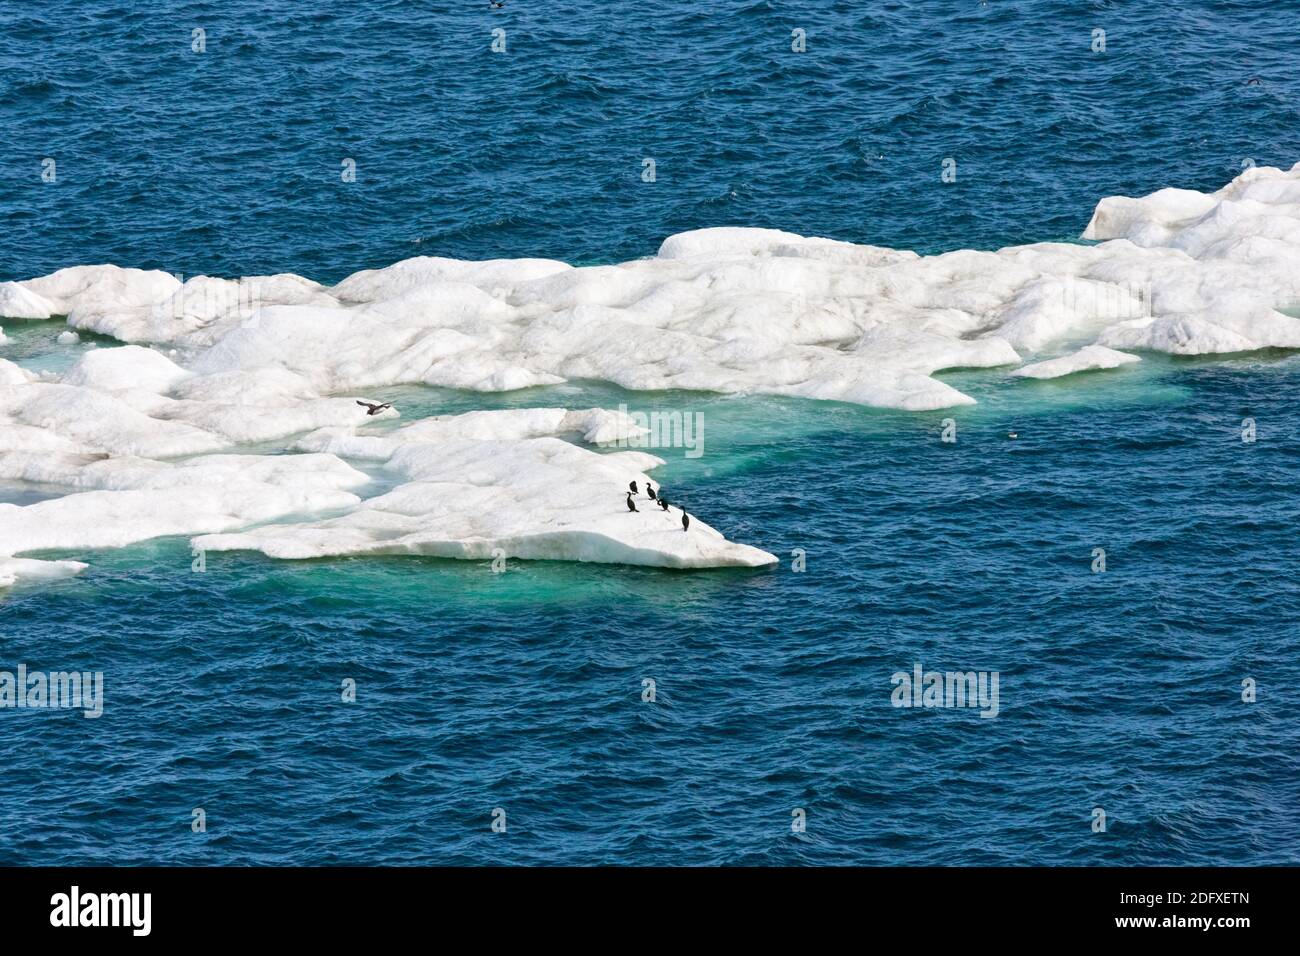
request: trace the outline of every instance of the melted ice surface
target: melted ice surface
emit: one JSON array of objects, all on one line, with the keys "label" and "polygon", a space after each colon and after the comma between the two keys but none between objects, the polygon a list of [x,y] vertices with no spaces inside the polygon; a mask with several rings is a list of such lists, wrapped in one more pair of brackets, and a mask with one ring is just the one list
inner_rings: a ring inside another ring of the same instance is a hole
[{"label": "melted ice surface", "polygon": [[[70,495],[26,506],[0,505],[0,586],[24,576],[75,573],[77,562],[36,562],[12,557],[26,551],[120,546],[157,535],[196,534],[203,549],[253,548],[279,558],[374,553],[567,559],[688,567],[773,564],[774,556],[724,538],[698,518],[683,532],[679,512],[663,513],[641,494],[638,514],[627,511],[622,493],[661,461],[640,453],[601,454],[573,443],[601,444],[631,435],[637,426],[612,411],[549,409],[439,417],[388,430],[355,401],[401,382],[496,392],[590,377],[633,390],[675,389],[787,395],[913,410],[940,409],[974,401],[932,376],[943,369],[1006,366],[1010,375],[1044,378],[1136,362],[1124,349],[1195,355],[1299,347],[1300,249],[1300,168],[1251,168],[1212,195],[1177,189],[1102,200],[1082,237],[1093,244],[1050,243],[930,256],[762,229],[716,227],[668,237],[654,258],[578,269],[554,260],[462,261],[424,257],[354,274],[331,288],[295,275],[192,279],[108,265],[67,268],[39,279],[0,283],[0,316],[7,321],[65,316],[70,329],[101,333],[132,345],[87,351],[66,374],[37,376],[0,358],[0,477],[65,485]],[[379,463],[403,482],[378,497],[361,497],[370,477],[347,461]],[[269,444],[277,454],[234,454],[238,445]]]}]

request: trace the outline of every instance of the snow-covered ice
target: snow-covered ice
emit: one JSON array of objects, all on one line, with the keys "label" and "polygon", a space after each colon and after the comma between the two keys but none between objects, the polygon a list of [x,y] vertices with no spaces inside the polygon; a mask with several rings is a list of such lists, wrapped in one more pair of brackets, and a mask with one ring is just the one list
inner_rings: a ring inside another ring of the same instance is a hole
[{"label": "snow-covered ice", "polygon": [[[0,359],[0,479],[66,487],[66,495],[26,505],[0,504],[0,586],[78,573],[85,564],[17,558],[25,552],[120,547],[157,536],[198,535],[194,546],[214,550],[253,548],[281,558],[384,552],[479,558],[553,559],[615,562],[673,567],[760,566],[777,560],[765,552],[726,539],[695,514],[689,534],[680,527],[680,512],[663,513],[643,495],[640,513],[627,512],[623,491],[663,460],[637,452],[602,454],[564,439],[596,445],[637,437],[645,430],[620,411],[547,408],[476,412],[427,418],[392,428],[396,410],[369,417],[354,397],[319,397],[302,379],[279,368],[197,375],[148,347],[125,346],[88,352],[55,381]],[[359,493],[373,478],[343,459],[384,468],[405,480],[387,493],[363,500]],[[238,447],[251,441],[273,442],[272,454],[239,453]]]},{"label": "snow-covered ice", "polygon": [[[420,432],[418,423],[389,438],[355,450],[369,457],[383,455],[386,466],[407,479],[391,491],[368,500],[344,515],[321,521],[272,525],[241,533],[205,535],[194,540],[194,546],[206,550],[255,549],[277,559],[366,554],[414,554],[473,559],[505,558],[570,560],[689,568],[731,566],[753,567],[776,563],[776,557],[758,549],[732,542],[693,514],[689,532],[683,529],[678,506],[664,512],[645,492],[649,471],[663,460],[637,451],[599,454],[553,437],[490,439],[449,437],[438,430]],[[638,482],[637,512],[627,510],[625,498],[630,481]]]},{"label": "snow-covered ice", "polygon": [[493,392],[583,378],[605,380],[632,390],[695,389],[734,393],[763,392],[926,411],[970,402],[969,398],[932,376],[946,368],[1017,366],[1024,355],[1089,344],[1190,355],[1300,346],[1300,320],[1285,313],[1300,303],[1300,164],[1288,171],[1252,167],[1213,195],[1169,188],[1143,198],[1103,199],[1083,236],[1098,244],[1042,243],[987,252],[964,250],[930,256],[763,229],[720,227],[670,236],[654,258],[580,269],[552,260],[459,261],[425,256],[354,274],[331,288],[291,274],[230,280],[196,276],[182,284],[168,274],[100,266],[68,268],[42,279],[0,284],[0,313],[16,319],[66,315],[69,325],[136,343],[177,347],[196,374],[274,370],[292,373],[321,395],[414,382]]},{"label": "snow-covered ice", "polygon": [[50,580],[73,576],[84,570],[88,566],[82,562],[70,561],[49,561],[7,557],[0,554],[0,589],[6,588],[14,584],[20,579],[30,581]]},{"label": "snow-covered ice", "polygon": [[[1048,243],[929,256],[765,229],[719,227],[669,236],[650,259],[581,268],[541,259],[468,262],[424,256],[352,275],[332,287],[293,274],[221,280],[97,264],[0,285],[0,316],[12,330],[16,321],[65,317],[69,330],[112,336],[126,347],[85,349],[65,375],[35,374],[0,358],[0,476],[65,485],[70,495],[26,506],[0,505],[0,583],[38,573],[14,555],[41,548],[74,549],[116,546],[158,535],[195,535],[204,548],[255,548],[276,556],[391,553],[557,558],[686,567],[771,563],[772,555],[726,540],[696,515],[689,535],[662,512],[627,513],[620,491],[658,462],[632,453],[603,454],[587,446],[614,442],[636,425],[609,411],[552,409],[442,416],[394,426],[395,410],[368,418],[356,400],[377,401],[391,385],[417,383],[488,392],[593,379],[630,389],[765,393],[927,411],[974,401],[934,376],[948,368],[1005,368],[1011,377],[1050,377],[1138,361],[1128,350],[1198,355],[1299,347],[1300,166],[1288,170],[1253,167],[1213,194],[1166,188],[1147,196],[1102,199],[1079,243]],[[385,469],[403,481],[385,494],[366,498],[363,465]]]}]

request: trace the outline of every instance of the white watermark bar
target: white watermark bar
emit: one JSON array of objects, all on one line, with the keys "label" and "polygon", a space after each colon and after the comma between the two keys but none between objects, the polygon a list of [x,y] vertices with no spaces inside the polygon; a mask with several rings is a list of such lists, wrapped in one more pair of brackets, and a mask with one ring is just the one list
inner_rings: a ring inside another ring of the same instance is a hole
[{"label": "white watermark bar", "polygon": [[621,416],[638,428],[638,433],[620,436],[615,442],[616,446],[624,448],[685,449],[684,457],[689,459],[700,458],[704,452],[704,416],[702,412],[664,411],[646,412],[628,409],[627,404],[620,404],[618,409]]},{"label": "white watermark bar", "polygon": [[103,672],[29,670],[26,664],[19,664],[15,671],[0,670],[0,709],[81,709],[85,718],[96,718],[102,715],[104,678]]},{"label": "white watermark bar", "polygon": [[131,929],[133,935],[138,937],[151,935],[152,894],[148,893],[83,893],[78,885],[72,885],[69,892],[54,894],[51,898],[50,926],[57,928],[108,928],[125,927]]},{"label": "white watermark bar", "polygon": [[921,663],[916,662],[911,673],[901,671],[895,672],[890,679],[895,688],[891,694],[891,703],[898,708],[980,708],[980,718],[996,718],[1000,709],[999,695],[1000,671],[925,671]]}]

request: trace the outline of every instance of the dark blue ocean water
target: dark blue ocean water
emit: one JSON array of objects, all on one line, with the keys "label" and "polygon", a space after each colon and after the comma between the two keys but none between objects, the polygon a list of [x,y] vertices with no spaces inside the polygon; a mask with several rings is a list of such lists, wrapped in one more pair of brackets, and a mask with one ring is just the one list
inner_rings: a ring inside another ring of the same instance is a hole
[{"label": "dark blue ocean water", "polygon": [[[625,393],[598,383],[493,396],[414,388],[400,394],[404,415],[519,405],[674,407],[706,414],[706,455],[670,458],[660,480],[727,534],[780,555],[777,570],[680,573],[620,567],[516,562],[502,575],[476,563],[407,559],[278,563],[245,554],[212,555],[200,575],[182,538],[92,555],[82,578],[0,596],[0,668],[104,670],[105,715],[0,710],[0,863],[1244,863],[1300,861],[1299,590],[1295,584],[1300,358],[1275,353],[1212,362],[1145,357],[1140,368],[1039,384],[974,372],[943,376],[981,402],[949,413],[909,414],[781,399]],[[703,225],[762,225],[928,251],[1077,236],[1098,197],[1174,185],[1217,189],[1248,159],[1289,166],[1300,157],[1295,17],[1284,3],[578,3],[346,4],[193,3],[151,7],[97,1],[0,7],[0,280],[91,261],[230,275],[291,271],[326,280],[416,254],[610,261],[652,253],[666,234]],[[1000,714],[891,707],[891,675],[924,668],[1000,672]],[[57,365],[56,324],[6,325],[11,356],[39,368]],[[0,500],[31,500],[49,490],[5,487]],[[958,159],[958,183],[939,183],[943,158]],[[191,28],[207,29],[207,52],[191,53]],[[357,183],[340,182],[340,161],[357,160]],[[488,49],[496,26],[507,30],[507,54]],[[948,415],[958,420],[957,443],[938,440]],[[1092,29],[1107,30],[1107,53],[1090,52]],[[795,27],[807,30],[807,53],[789,52]],[[1242,418],[1257,420],[1258,441],[1241,441]],[[43,158],[57,160],[57,182],[40,181]],[[793,809],[807,811],[807,833],[791,833]],[[1093,808],[1106,810],[1108,832],[1091,832]],[[191,811],[202,807],[208,832],[191,833]],[[1258,681],[1258,701],[1241,701],[1245,677]],[[656,159],[657,182],[639,179],[645,157]],[[793,549],[806,550],[807,571],[791,571]]]},{"label": "dark blue ocean water", "polygon": [[[1170,186],[1213,190],[1240,171],[1243,160],[1289,166],[1300,157],[1300,41],[1293,4],[1282,0],[1127,2],[976,0],[738,2],[511,0],[498,12],[481,2],[231,0],[145,4],[104,0],[0,1],[0,278],[25,278],[71,264],[105,261],[190,274],[246,275],[293,271],[324,281],[421,253],[470,258],[549,256],[576,262],[615,261],[654,253],[665,236],[685,229],[735,223],[928,251],[1078,236],[1099,197]],[[943,159],[958,161],[956,184],[940,183]],[[206,53],[190,50],[194,28],[206,29]],[[1092,30],[1106,30],[1106,53],[1092,53]],[[56,160],[57,183],[40,179],[45,157]],[[505,29],[506,54],[490,52],[495,28]],[[790,51],[795,28],[806,30],[806,53]],[[356,160],[356,183],[340,180],[345,158]],[[645,158],[656,161],[656,183],[640,180]]]}]

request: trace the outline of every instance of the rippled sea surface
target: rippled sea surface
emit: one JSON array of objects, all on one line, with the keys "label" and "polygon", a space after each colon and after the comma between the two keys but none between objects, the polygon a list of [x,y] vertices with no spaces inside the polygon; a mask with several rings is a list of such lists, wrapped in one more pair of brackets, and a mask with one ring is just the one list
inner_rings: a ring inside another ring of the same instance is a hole
[{"label": "rippled sea surface", "polygon": [[[400,558],[279,563],[248,554],[214,554],[197,574],[184,538],[91,554],[84,576],[0,596],[0,668],[104,670],[105,714],[0,710],[0,863],[1099,864],[1300,862],[1300,591],[1295,582],[1300,470],[1300,357],[1274,353],[1209,361],[1145,357],[1141,366],[1053,382],[1013,381],[994,371],[943,375],[979,405],[918,415],[776,398],[626,392],[591,382],[492,396],[419,388],[395,390],[404,416],[528,404],[677,409],[705,414],[705,454],[671,452],[659,476],[672,495],[730,536],[781,556],[778,569],[692,573],[578,564],[512,562],[502,575],[479,563]],[[96,1],[0,8],[0,280],[96,261],[227,276],[290,271],[325,280],[413,255],[558,257],[581,264],[650,255],[668,233],[718,224],[757,225],[927,251],[1076,237],[1102,195],[1222,186],[1246,160],[1288,166],[1300,159],[1300,35],[1283,3],[579,3],[344,4],[176,3],[152,7]],[[892,707],[892,674],[924,669],[999,672],[999,713]],[[8,323],[0,356],[56,371],[77,353],[55,343],[58,323]],[[58,490],[0,485],[0,501],[32,501]],[[958,160],[958,183],[939,183],[946,157]],[[790,52],[792,29],[807,30],[807,53]],[[57,182],[41,182],[42,158],[56,159]],[[207,833],[190,832],[194,808],[206,810]],[[490,52],[495,27],[506,30],[507,53]],[[807,833],[791,833],[793,809],[807,812]],[[493,808],[506,811],[507,833],[491,832]],[[357,182],[340,181],[343,159],[356,160]],[[206,52],[191,52],[193,28],[206,29]],[[1242,702],[1242,679],[1257,681],[1258,700]],[[1092,833],[1093,808],[1105,809],[1107,832]],[[1106,53],[1091,52],[1095,28],[1106,29]],[[340,701],[343,680],[356,681],[356,703]],[[958,441],[939,440],[949,416]]]}]

